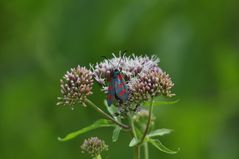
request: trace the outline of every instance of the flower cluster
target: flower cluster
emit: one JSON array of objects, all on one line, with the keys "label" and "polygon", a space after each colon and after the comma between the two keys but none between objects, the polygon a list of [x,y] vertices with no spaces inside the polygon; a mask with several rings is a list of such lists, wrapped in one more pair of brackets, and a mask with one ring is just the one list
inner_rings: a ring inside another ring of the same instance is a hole
[{"label": "flower cluster", "polygon": [[[57,105],[68,105],[72,107],[78,103],[84,106],[87,104],[93,108],[99,113],[103,115],[105,119],[96,121],[94,124],[88,127],[98,127],[117,126],[117,129],[114,128],[112,140],[116,141],[121,128],[132,133],[134,138],[130,142],[129,146],[135,146],[138,152],[141,145],[148,142],[157,147],[160,141],[153,138],[151,138],[158,134],[158,129],[154,133],[148,134],[154,129],[156,117],[153,114],[153,102],[156,96],[160,96],[171,97],[175,95],[171,91],[174,85],[169,75],[159,67],[159,59],[155,56],[138,56],[134,55],[126,56],[120,52],[118,57],[113,53],[113,58],[109,59],[106,58],[101,62],[94,65],[90,65],[91,69],[84,67],[78,66],[66,72],[66,73],[60,81],[61,97],[58,97],[58,101]],[[87,153],[93,158],[101,158],[101,152],[108,150],[108,145],[102,140],[97,137],[92,137],[84,140],[81,146],[82,153]],[[107,96],[107,100],[105,104],[112,107],[107,107],[108,113],[105,112],[87,97],[92,94],[92,89],[94,80],[101,86],[102,90]],[[60,141],[65,141],[73,138],[81,134],[73,132],[63,138],[59,138]],[[165,147],[163,151],[172,154],[177,152],[173,151]],[[147,104],[151,100],[149,110],[143,108],[143,104]],[[125,124],[121,118],[129,118],[129,125]],[[166,129],[159,131],[163,134],[167,134],[171,131]],[[145,151],[145,156],[148,156],[147,151]]]},{"label": "flower cluster", "polygon": [[89,70],[84,67],[78,66],[75,68],[73,68],[69,71],[62,77],[64,78],[60,80],[61,84],[61,93],[63,97],[58,97],[59,103],[58,101],[57,105],[68,105],[72,106],[78,102],[85,106],[85,103],[86,97],[92,94],[93,77],[93,73]]},{"label": "flower cluster", "polygon": [[95,157],[101,153],[101,152],[109,150],[108,149],[108,145],[105,144],[105,142],[97,137],[90,137],[92,138],[85,139],[84,143],[81,145],[82,153],[88,153],[91,157]]},{"label": "flower cluster", "polygon": [[121,51],[118,56],[113,54],[113,58],[104,60],[96,65],[91,65],[91,70],[89,70],[84,67],[79,66],[68,71],[61,80],[61,89],[62,97],[58,97],[59,101],[56,105],[68,105],[72,106],[78,103],[85,105],[85,101],[87,97],[92,93],[93,78],[102,86],[102,90],[106,93],[108,92],[108,80],[111,78],[113,70],[118,69],[124,78],[127,89],[128,97],[127,103],[116,103],[118,105],[122,105],[124,104],[124,108],[121,110],[132,110],[136,111],[138,106],[143,102],[148,100],[156,96],[162,95],[167,97],[171,97],[176,94],[171,93],[171,90],[174,85],[169,75],[162,71],[162,69],[158,66],[159,62],[159,58],[155,56],[139,56],[133,55],[129,56],[121,55]]},{"label": "flower cluster", "polygon": [[156,96],[163,95],[169,97],[171,97],[175,95],[171,93],[171,89],[173,86],[174,85],[171,80],[168,74],[162,72],[157,70],[150,70],[146,73],[142,73],[136,78],[132,79],[132,81],[128,83],[130,94],[129,93],[130,96],[129,101],[131,102],[140,103],[144,101],[146,101]]},{"label": "flower cluster", "polygon": [[107,92],[108,83],[106,81],[110,78],[111,74],[116,68],[121,71],[125,81],[128,89],[129,97],[127,105],[135,104],[138,105],[142,102],[150,99],[156,96],[163,95],[167,97],[171,97],[175,95],[171,93],[171,89],[174,85],[169,75],[162,71],[162,69],[158,65],[160,59],[155,56],[150,57],[146,56],[138,56],[134,55],[127,57],[120,53],[119,58],[113,54],[113,59],[105,60],[91,67],[93,70],[94,77],[97,82],[102,86],[102,89],[106,94]]},{"label": "flower cluster", "polygon": [[151,70],[156,70],[161,71],[161,70],[158,66],[159,60],[158,58],[154,56],[150,57],[146,56],[138,56],[134,55],[127,57],[125,55],[121,55],[121,51],[118,58],[114,53],[112,59],[102,61],[102,62],[96,64],[95,67],[91,66],[93,70],[94,76],[97,82],[102,85],[106,85],[106,80],[111,77],[111,72],[115,70],[116,68],[122,72],[126,81],[130,81],[130,79],[138,75],[139,73],[144,72],[148,72],[149,68]]}]

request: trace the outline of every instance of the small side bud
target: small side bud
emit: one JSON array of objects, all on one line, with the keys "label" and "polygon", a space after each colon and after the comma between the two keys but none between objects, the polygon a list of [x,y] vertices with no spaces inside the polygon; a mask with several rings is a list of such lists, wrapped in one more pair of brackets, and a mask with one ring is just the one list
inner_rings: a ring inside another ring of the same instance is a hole
[{"label": "small side bud", "polygon": [[88,153],[91,157],[95,157],[99,155],[104,151],[107,151],[108,149],[108,145],[105,144],[104,140],[102,140],[97,137],[90,137],[92,138],[85,139],[84,143],[81,145],[82,153]]}]

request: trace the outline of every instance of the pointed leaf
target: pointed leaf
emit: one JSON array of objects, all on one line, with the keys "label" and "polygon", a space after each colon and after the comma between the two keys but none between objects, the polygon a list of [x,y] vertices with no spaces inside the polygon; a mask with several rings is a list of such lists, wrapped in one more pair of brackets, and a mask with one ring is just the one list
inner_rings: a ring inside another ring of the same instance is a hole
[{"label": "pointed leaf", "polygon": [[171,150],[169,149],[160,142],[160,140],[156,139],[150,139],[149,137],[148,142],[150,143],[154,146],[159,150],[166,153],[171,154],[176,154],[179,150],[179,149],[176,151]]},{"label": "pointed leaf", "polygon": [[58,138],[59,141],[67,141],[76,137],[80,135],[95,129],[97,128],[104,127],[111,127],[116,126],[109,121],[105,119],[101,119],[99,120],[94,123],[93,124],[81,129],[70,133],[64,137],[63,138],[59,137]]},{"label": "pointed leaf", "polygon": [[170,101],[157,101],[157,100],[153,102],[155,103],[152,105],[169,105],[178,103],[180,100],[181,99],[176,99],[178,100]]},{"label": "pointed leaf", "polygon": [[134,137],[131,141],[129,145],[129,147],[132,147],[136,145],[141,141],[139,140],[138,139]]},{"label": "pointed leaf", "polygon": [[[172,101],[162,101],[154,100],[153,105],[154,106],[167,105],[175,104],[179,102],[181,100],[179,99]],[[144,105],[146,106],[150,106],[150,102],[145,102]]]},{"label": "pointed leaf", "polygon": [[158,129],[150,132],[150,133],[146,136],[150,138],[151,137],[161,136],[171,133],[172,131],[173,130],[169,129],[161,128],[163,129]]},{"label": "pointed leaf", "polygon": [[112,141],[115,142],[117,141],[121,130],[121,127],[118,126],[117,125],[113,131]]}]

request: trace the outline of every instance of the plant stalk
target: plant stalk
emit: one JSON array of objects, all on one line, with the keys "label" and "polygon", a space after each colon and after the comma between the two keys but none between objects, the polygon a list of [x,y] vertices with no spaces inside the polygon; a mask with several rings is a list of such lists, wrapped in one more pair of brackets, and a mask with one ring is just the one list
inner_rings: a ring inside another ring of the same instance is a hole
[{"label": "plant stalk", "polygon": [[145,130],[141,139],[141,141],[136,145],[141,145],[143,143],[146,136],[149,130],[150,126],[152,113],[153,105],[153,99],[151,99],[150,104],[149,110],[149,114],[147,124]]},{"label": "plant stalk", "polygon": [[126,130],[130,130],[131,128],[127,125],[121,123],[117,121],[113,118],[98,107],[91,101],[88,99],[86,99],[86,102],[98,112],[104,116],[104,117],[108,119],[122,128]]},{"label": "plant stalk", "polygon": [[[136,133],[134,124],[131,114],[128,114],[128,117],[131,128],[131,136],[137,139],[137,134]],[[134,153],[134,158],[136,159],[140,159],[140,145],[136,145],[134,151],[135,155]]]},{"label": "plant stalk", "polygon": [[137,135],[135,129],[134,123],[132,118],[131,115],[128,115],[129,120],[132,132],[132,136],[136,138],[137,140]]},{"label": "plant stalk", "polygon": [[149,159],[149,155],[148,144],[146,141],[143,146],[144,146],[144,159]]},{"label": "plant stalk", "polygon": [[138,146],[135,146],[135,159],[140,159],[140,145],[136,145]]},{"label": "plant stalk", "polygon": [[100,154],[95,157],[92,159],[102,159],[102,158]]}]

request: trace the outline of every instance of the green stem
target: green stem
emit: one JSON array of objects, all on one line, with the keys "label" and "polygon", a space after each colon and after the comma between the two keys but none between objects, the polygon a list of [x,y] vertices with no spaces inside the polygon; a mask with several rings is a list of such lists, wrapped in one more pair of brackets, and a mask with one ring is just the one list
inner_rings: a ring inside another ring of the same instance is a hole
[{"label": "green stem", "polygon": [[150,104],[149,110],[149,114],[147,123],[146,128],[141,139],[141,141],[136,145],[141,145],[143,143],[146,136],[149,130],[150,126],[151,119],[153,106],[153,99],[151,99]]},{"label": "green stem", "polygon": [[[131,135],[135,138],[137,139],[137,135],[135,129],[134,123],[132,117],[132,115],[130,114],[128,114],[128,117],[131,128]],[[138,145],[136,145],[134,150],[135,156],[134,154],[135,159],[140,159],[140,146]]]},{"label": "green stem", "polygon": [[104,117],[108,119],[122,128],[126,130],[130,130],[130,127],[127,125],[121,123],[117,121],[113,118],[98,107],[91,101],[88,99],[86,99],[86,102],[91,106],[98,112],[104,116]]},{"label": "green stem", "polygon": [[136,146],[135,147],[135,159],[140,159],[140,146],[138,145]]},{"label": "green stem", "polygon": [[149,159],[149,154],[148,147],[148,143],[146,141],[144,144],[144,157],[145,155],[144,159]]},{"label": "green stem", "polygon": [[129,116],[128,116],[131,128],[133,136],[134,137],[137,139],[137,135],[135,129],[134,123],[132,118],[130,114]]},{"label": "green stem", "polygon": [[100,154],[95,157],[92,159],[102,159],[102,158]]}]

